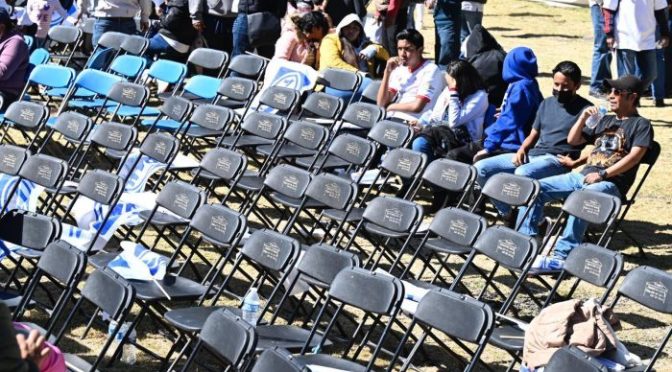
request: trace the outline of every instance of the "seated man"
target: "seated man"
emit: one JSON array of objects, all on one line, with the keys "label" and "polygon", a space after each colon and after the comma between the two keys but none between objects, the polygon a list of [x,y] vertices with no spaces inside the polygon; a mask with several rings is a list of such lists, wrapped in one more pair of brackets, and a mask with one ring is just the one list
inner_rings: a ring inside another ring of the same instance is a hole
[{"label": "seated man", "polygon": [[424,38],[417,30],[407,29],[396,35],[398,57],[390,58],[387,62],[377,97],[377,104],[387,109],[389,116],[407,120],[417,120],[426,112],[432,109],[438,96],[443,89],[445,83],[441,72],[436,64],[422,57]]},{"label": "seated man", "polygon": [[[573,146],[567,143],[567,135],[586,107],[591,106],[590,102],[576,93],[581,84],[581,70],[574,62],[562,61],[553,69],[553,96],[546,99],[539,106],[531,131],[515,154],[503,154],[481,160],[475,163],[478,173],[478,182],[482,188],[490,177],[501,172],[510,173],[538,179],[566,173],[578,164],[582,146]],[[504,204],[494,203],[499,212],[506,219],[515,217],[510,215],[510,207]]]},{"label": "seated man", "polygon": [[[649,120],[639,116],[636,108],[643,89],[641,81],[633,76],[627,75],[616,80],[605,80],[605,86],[610,90],[609,97],[610,109],[616,115],[605,115],[593,129],[585,126],[586,120],[599,111],[593,106],[585,109],[570,131],[567,140],[570,145],[577,146],[586,143],[594,144],[594,148],[588,157],[586,167],[580,172],[573,172],[546,178],[540,180],[541,188],[540,194],[520,229],[524,233],[534,236],[538,234],[538,225],[542,218],[544,204],[554,200],[561,200],[574,191],[585,189],[598,191],[621,197],[625,196],[635,179],[639,164],[653,141],[653,129]],[[564,230],[555,247],[553,256],[546,257],[540,255],[532,267],[538,271],[561,269],[569,252],[581,242],[587,227],[587,222],[569,216]]]}]

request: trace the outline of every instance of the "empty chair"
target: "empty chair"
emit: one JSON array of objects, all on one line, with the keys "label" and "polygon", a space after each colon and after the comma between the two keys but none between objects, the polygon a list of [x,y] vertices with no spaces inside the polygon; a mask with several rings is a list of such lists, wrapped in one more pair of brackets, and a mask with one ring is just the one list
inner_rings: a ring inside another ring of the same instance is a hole
[{"label": "empty chair", "polygon": [[268,63],[266,59],[256,55],[246,54],[234,56],[228,66],[226,76],[234,75],[254,80],[258,83],[262,78]]},{"label": "empty chair", "polygon": [[253,80],[245,78],[235,77],[227,77],[222,80],[217,92],[217,96],[214,101],[215,104],[235,109],[242,109],[241,117],[245,117],[248,108],[251,104],[253,98],[257,91],[257,83]]},{"label": "empty chair", "polygon": [[81,45],[83,33],[81,29],[71,26],[57,25],[50,28],[48,32],[48,40],[57,44],[62,48],[54,50],[54,46],[49,47],[52,53],[52,58],[53,58],[59,61],[64,61],[65,67],[69,66],[72,61],[74,55]]},{"label": "empty chair", "polygon": [[294,360],[294,356],[286,350],[279,348],[271,348],[273,349],[268,349],[261,353],[259,357],[254,364],[251,372],[304,372],[308,368]]},{"label": "empty chair", "polygon": [[356,97],[363,80],[362,76],[355,72],[336,68],[328,68],[325,70],[321,71],[320,82],[325,84],[325,93],[342,98],[345,102],[345,106],[348,106]]},{"label": "empty chair", "polygon": [[381,82],[380,80],[373,80],[364,90],[360,98],[360,102],[366,102],[376,104],[377,100],[377,95],[380,88]]},{"label": "empty chair", "polygon": [[[482,188],[481,194],[470,210],[473,211],[484,201],[486,197],[490,199],[495,203],[506,206],[506,208],[500,206],[496,209],[501,210],[508,208],[514,209],[508,215],[509,220],[507,222],[509,226],[518,229],[531,209],[530,207],[536,199],[539,193],[540,187],[538,181],[530,178],[511,174],[499,173],[491,177]],[[525,211],[523,215],[518,217],[518,223],[515,223],[516,212],[525,206]]]},{"label": "empty chair", "polygon": [[312,92],[306,99],[302,106],[297,119],[302,119],[318,123],[319,124],[324,125],[331,130],[340,117],[344,106],[344,101],[340,98],[336,97],[320,92]]},{"label": "empty chair", "polygon": [[49,116],[49,109],[43,105],[32,102],[17,101],[10,104],[0,122],[2,133],[0,136],[0,143],[8,143],[16,144],[16,141],[8,134],[10,127],[18,130],[27,143],[26,148],[29,149],[34,145]]},{"label": "empty chair", "polygon": [[140,122],[143,127],[147,127],[147,133],[151,133],[155,130],[174,131],[180,132],[192,111],[193,105],[190,101],[178,96],[168,96],[163,102],[159,108],[159,114],[153,119],[146,119]]},{"label": "empty chair", "polygon": [[337,132],[341,130],[366,131],[370,130],[376,124],[384,118],[386,110],[374,104],[359,102],[355,102],[348,105],[342,115],[341,120],[336,126],[334,131]]},{"label": "empty chair", "polygon": [[184,144],[184,152],[199,156],[197,144],[203,143],[203,148],[207,149],[211,148],[215,138],[220,137],[225,137],[235,117],[235,113],[230,108],[209,104],[203,104],[196,107],[187,122],[182,133],[181,139]]},{"label": "empty chair", "polygon": [[225,71],[229,58],[228,53],[219,50],[207,48],[197,48],[191,52],[187,60],[187,64],[207,71],[197,72],[199,73],[212,72],[206,75],[212,75],[218,78],[222,76]]},{"label": "empty chair", "polygon": [[142,56],[146,50],[149,45],[149,39],[142,36],[136,35],[128,35],[122,42],[120,45],[120,51],[133,56]]},{"label": "empty chair", "polygon": [[436,159],[429,164],[423,173],[422,180],[410,198],[414,199],[423,186],[430,188],[432,195],[432,203],[427,213],[435,212],[449,205],[459,208],[463,207],[476,179],[476,169],[471,165],[444,158],[445,159]]},{"label": "empty chair", "polygon": [[[191,183],[198,183],[204,180],[210,193],[220,199],[220,202],[225,205],[228,198],[237,185],[247,168],[247,157],[237,152],[222,148],[217,148],[208,151],[199,165],[199,168],[195,170],[194,177]],[[222,184],[228,185],[229,191],[223,195],[215,191],[215,188]]]},{"label": "empty chair", "polygon": [[109,72],[119,75],[131,82],[137,82],[140,78],[142,73],[145,69],[147,62],[145,58],[133,55],[120,55],[113,60],[109,67]]},{"label": "empty chair", "polygon": [[[84,109],[95,110],[101,113],[104,108],[102,105],[103,99],[109,92],[114,84],[125,79],[122,77],[101,71],[90,69],[85,69],[78,74],[73,86],[64,97],[59,108],[59,113],[65,111],[71,107],[75,109]],[[92,92],[94,94],[79,98],[78,92],[81,90]]]}]

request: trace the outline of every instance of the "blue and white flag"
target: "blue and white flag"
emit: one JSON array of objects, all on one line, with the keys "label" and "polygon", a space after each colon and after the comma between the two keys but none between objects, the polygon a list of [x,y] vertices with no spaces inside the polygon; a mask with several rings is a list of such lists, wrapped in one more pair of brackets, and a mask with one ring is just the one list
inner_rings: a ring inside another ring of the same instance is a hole
[{"label": "blue and white flag", "polygon": [[163,280],[167,270],[168,258],[145,248],[140,244],[128,241],[120,243],[123,251],[106,265],[122,277],[129,280],[142,280],[146,281]]},{"label": "blue and white flag", "polygon": [[[318,78],[318,72],[309,66],[300,63],[279,59],[272,59],[269,63],[265,73],[264,83],[261,92],[271,86],[278,86],[285,87],[297,90],[302,93],[314,89]],[[257,94],[253,102],[251,107],[257,107],[259,104],[259,98],[262,94]],[[264,111],[272,113],[275,111],[267,107]]]}]

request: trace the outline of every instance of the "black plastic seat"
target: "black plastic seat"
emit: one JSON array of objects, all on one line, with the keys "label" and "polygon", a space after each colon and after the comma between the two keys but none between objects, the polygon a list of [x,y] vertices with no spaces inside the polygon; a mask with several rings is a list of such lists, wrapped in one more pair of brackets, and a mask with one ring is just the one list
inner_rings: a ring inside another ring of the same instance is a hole
[{"label": "black plastic seat", "polygon": [[494,329],[491,335],[489,342],[500,348],[511,351],[523,351],[525,332],[516,326],[501,326]]},{"label": "black plastic seat", "polygon": [[139,212],[139,216],[146,221],[151,215],[151,223],[158,226],[173,225],[184,225],[190,222],[174,214],[158,211],[152,215],[152,211],[148,210],[144,210]]},{"label": "black plastic seat", "polygon": [[352,361],[323,354],[313,354],[309,355],[302,355],[294,357],[296,361],[308,367],[311,365],[345,371],[356,372],[363,371],[361,372],[369,371],[366,367]]},{"label": "black plastic seat", "polygon": [[435,238],[433,239],[429,239],[423,247],[425,250],[429,249],[436,252],[451,254],[455,254],[459,255],[468,254],[471,250],[471,246],[468,246],[454,243],[442,238]]},{"label": "black plastic seat", "polygon": [[[273,192],[268,195],[272,200],[291,208],[296,208],[300,207],[302,202],[302,198],[294,198],[274,192]],[[316,209],[325,208],[326,205],[318,201],[312,199],[308,199],[303,205],[304,208]]]},{"label": "black plastic seat", "polygon": [[215,307],[205,306],[198,307],[175,309],[170,311],[165,314],[165,319],[177,328],[186,332],[197,332],[201,330],[209,315],[218,310],[226,308],[228,310],[233,312],[237,315],[241,315],[242,313],[240,309],[233,307],[213,306]]},{"label": "black plastic seat", "polygon": [[365,208],[352,208],[350,212],[347,217],[344,215],[348,212],[342,210],[332,209],[327,209],[322,212],[323,216],[324,216],[333,220],[344,220],[347,222],[357,221],[361,220],[364,212]]},{"label": "black plastic seat", "polygon": [[[207,287],[193,281],[189,279],[177,276],[174,283],[168,284],[165,279],[158,281],[161,286],[168,294],[172,300],[177,301],[196,300],[206,292]],[[129,281],[136,292],[136,298],[146,301],[154,301],[166,298],[165,294],[160,290],[156,283],[149,281]]]}]

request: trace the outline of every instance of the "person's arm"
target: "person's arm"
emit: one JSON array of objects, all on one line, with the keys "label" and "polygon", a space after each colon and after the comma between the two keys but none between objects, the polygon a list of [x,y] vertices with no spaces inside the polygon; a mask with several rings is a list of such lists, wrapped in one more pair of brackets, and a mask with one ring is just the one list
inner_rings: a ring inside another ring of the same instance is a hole
[{"label": "person's arm", "polygon": [[529,150],[535,145],[539,137],[539,132],[533,128],[530,133],[525,139],[516,153],[513,157],[512,162],[515,166],[519,166],[527,163],[527,154]]},{"label": "person's arm", "polygon": [[[279,38],[276,44],[275,49],[274,58],[288,60],[290,59],[292,52],[296,46],[295,39],[293,36],[288,33],[285,33]],[[293,31],[287,31],[290,32],[295,32]]]},{"label": "person's arm", "polygon": [[490,153],[498,149],[503,141],[508,135],[527,123],[531,115],[536,115],[536,110],[532,110],[529,106],[527,99],[523,93],[514,88],[509,93],[506,104],[497,120],[488,127],[486,137],[484,141],[484,153]]},{"label": "person's arm", "polygon": [[417,97],[412,101],[404,103],[396,103],[390,104],[387,108],[388,111],[396,111],[417,113],[421,112],[429,101],[429,100],[424,97]]},{"label": "person's arm", "polygon": [[466,100],[463,105],[460,101],[456,90],[451,90],[449,95],[448,116],[448,124],[450,128],[462,125],[471,121],[478,117],[483,115],[487,109],[488,105],[487,94],[479,94]]},{"label": "person's arm", "polygon": [[569,169],[573,169],[578,167],[586,163],[589,156],[589,153],[582,153],[578,159],[574,160],[569,156],[565,155],[557,155],[557,157],[560,163],[564,166]]},{"label": "person's arm", "polygon": [[331,34],[324,38],[323,39],[320,45],[320,69],[323,70],[327,68],[337,68],[349,71],[355,72],[359,71],[357,67],[351,65],[342,59],[338,46],[339,41],[337,35]]},{"label": "person's arm", "polygon": [[16,335],[9,310],[6,305],[0,303],[0,336],[0,367],[0,371],[25,372],[39,372],[38,367],[49,352],[48,348],[44,347],[44,337],[34,330],[30,332],[28,339],[22,334]]},{"label": "person's arm", "polygon": [[5,81],[12,77],[24,59],[23,56],[28,54],[27,45],[22,40],[15,38],[6,42],[7,44],[2,54],[0,54],[0,82]]},{"label": "person's arm", "polygon": [[569,132],[567,140],[568,144],[573,146],[577,146],[587,143],[586,139],[584,135],[585,130],[584,129],[586,120],[591,116],[598,113],[598,108],[595,106],[590,106],[585,109],[580,115],[576,123],[572,127]]},{"label": "person's arm", "polygon": [[605,179],[602,179],[597,172],[587,174],[584,179],[584,183],[590,184],[602,181],[619,175],[628,171],[639,164],[645,155],[648,147],[634,146],[628,154],[616,163],[606,169],[607,175]]},{"label": "person's arm", "polygon": [[188,4],[190,16],[191,20],[192,18],[192,23],[199,22],[203,22],[203,16],[204,16],[203,12],[206,8],[205,0],[188,0]]},{"label": "person's arm", "polygon": [[377,105],[389,109],[388,106],[394,97],[396,93],[390,85],[390,80],[393,70],[399,65],[398,58],[395,57],[388,59],[381,82],[377,96]]}]

